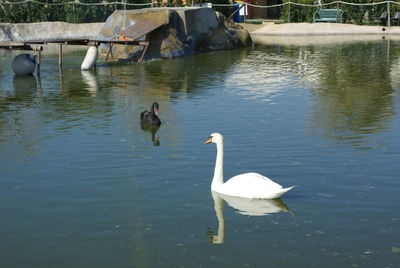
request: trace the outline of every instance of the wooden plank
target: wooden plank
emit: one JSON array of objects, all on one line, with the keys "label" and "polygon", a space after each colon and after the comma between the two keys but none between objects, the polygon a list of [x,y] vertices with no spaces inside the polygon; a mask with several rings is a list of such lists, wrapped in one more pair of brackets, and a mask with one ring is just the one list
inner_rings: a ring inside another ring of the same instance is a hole
[{"label": "wooden plank", "polygon": [[87,43],[91,40],[87,39],[45,39],[43,40],[32,40],[24,41],[24,43],[33,44],[56,44],[75,45],[87,45]]},{"label": "wooden plank", "polygon": [[25,43],[21,42],[12,42],[6,41],[8,42],[0,42],[0,49],[11,49],[28,50],[32,50],[32,47],[29,45]]},{"label": "wooden plank", "polygon": [[29,47],[29,45],[50,44],[76,45],[98,45],[102,43],[109,43],[129,45],[137,45],[139,41],[131,40],[112,40],[82,39],[59,39],[55,40],[32,40],[20,42],[0,42],[0,48],[13,49],[15,49]]}]

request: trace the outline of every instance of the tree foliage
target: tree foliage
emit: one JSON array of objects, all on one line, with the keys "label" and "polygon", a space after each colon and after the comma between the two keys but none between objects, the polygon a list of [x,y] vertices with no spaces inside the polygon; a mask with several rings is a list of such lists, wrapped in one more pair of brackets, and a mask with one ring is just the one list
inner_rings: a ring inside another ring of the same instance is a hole
[{"label": "tree foliage", "polygon": [[[36,2],[21,3],[22,0],[8,0],[7,5],[4,0],[0,0],[0,22],[15,23],[25,23],[49,21],[63,21],[71,23],[98,22],[102,22],[106,20],[114,10],[148,8],[152,5],[140,5],[136,6],[130,5],[124,5],[122,0],[81,0],[78,1],[85,4],[71,3],[75,0],[35,0]],[[165,6],[172,7],[178,7],[186,5],[189,6],[205,2],[217,4],[231,4],[229,0],[154,0],[152,4],[156,7],[161,7]],[[213,9],[222,12],[225,16],[229,16],[232,11],[231,7],[219,6]],[[151,3],[149,0],[125,0],[129,4],[140,4]],[[121,4],[105,4],[116,1],[121,1]],[[13,1],[16,4],[8,4]],[[105,3],[102,5],[97,5],[100,3]]]},{"label": "tree foliage", "polygon": [[[105,21],[112,12],[117,9],[133,9],[147,7],[151,6],[133,6],[120,4],[88,5],[83,5],[78,3],[66,4],[68,2],[73,2],[73,0],[35,0],[42,3],[31,2],[20,4],[4,4],[4,1],[0,0],[0,22],[19,23],[24,23],[48,21],[63,21],[72,23],[93,22],[100,22]],[[115,2],[112,0],[80,0],[80,2],[85,4]],[[137,4],[148,3],[148,0],[126,0],[127,3],[133,3]],[[9,0],[9,2],[20,2],[20,0]],[[62,4],[60,5],[52,5],[54,4]]]},{"label": "tree foliage", "polygon": [[294,2],[302,5],[287,4],[282,7],[281,12],[281,18],[282,18],[284,22],[312,22],[314,12],[318,9],[315,7],[302,6],[303,4],[306,5],[314,5],[316,1],[312,0],[283,0],[284,3],[289,2]]}]

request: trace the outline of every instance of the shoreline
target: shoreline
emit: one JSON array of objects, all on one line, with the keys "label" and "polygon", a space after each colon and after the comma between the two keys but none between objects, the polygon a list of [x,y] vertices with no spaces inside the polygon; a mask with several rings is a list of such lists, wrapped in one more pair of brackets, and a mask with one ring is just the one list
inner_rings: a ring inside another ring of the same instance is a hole
[{"label": "shoreline", "polygon": [[392,40],[400,40],[400,26],[394,26],[389,27],[379,26],[370,26],[346,24],[326,23],[290,23],[280,24],[268,23],[258,24],[242,23],[243,27],[248,31],[255,45],[268,45],[275,44],[290,45],[331,44],[347,42],[373,41]]},{"label": "shoreline", "polygon": [[371,26],[347,24],[329,23],[286,23],[280,24],[270,23],[256,24],[242,23],[243,27],[248,30],[251,35],[268,35],[291,36],[299,36],[322,35],[400,35],[400,26],[393,26],[389,27],[383,26]]},{"label": "shoreline", "polygon": [[[393,26],[389,27],[379,26],[371,26],[347,24],[327,23],[288,23],[276,24],[273,22],[265,22],[262,24],[240,23],[249,33],[254,44],[257,45],[268,45],[273,44],[292,45],[331,44],[347,42],[373,41],[392,40],[400,41],[400,26]],[[14,24],[1,23],[0,28],[4,31],[0,31],[0,41],[15,40],[20,40],[43,37],[57,37],[66,35],[71,38],[79,36],[90,37],[97,36],[104,23],[73,24],[61,22],[46,22],[42,23],[22,24]],[[45,54],[54,54],[58,53],[58,45],[48,44]],[[86,50],[88,46],[66,46],[65,52],[82,50]],[[33,25],[36,31],[31,31]],[[54,31],[55,27],[59,31]]]}]

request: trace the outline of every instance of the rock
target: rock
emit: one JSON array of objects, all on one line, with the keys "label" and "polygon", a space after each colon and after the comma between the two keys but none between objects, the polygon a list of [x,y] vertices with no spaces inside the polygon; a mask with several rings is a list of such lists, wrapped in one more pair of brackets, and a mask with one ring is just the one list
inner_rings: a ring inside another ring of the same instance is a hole
[{"label": "rock", "polygon": [[242,28],[243,29],[236,29],[236,35],[240,43],[241,43],[245,46],[251,46],[253,42],[252,41],[251,37],[249,33],[246,29]]},{"label": "rock", "polygon": [[[210,8],[186,8],[154,8],[122,11],[120,10],[116,11],[108,18],[100,32],[99,39],[107,39],[114,38],[122,33],[124,29],[144,19],[149,20],[155,23],[162,23],[161,27],[145,35],[142,39],[151,42],[146,55],[146,59],[165,58],[171,58],[191,55],[202,52],[243,47],[251,45],[251,39],[249,33],[245,29],[234,24],[229,29],[225,18],[221,13],[217,12]],[[114,58],[125,59],[129,58],[133,59],[137,58],[141,51],[141,47],[129,46],[113,46],[112,54]],[[108,47],[102,45],[102,53],[107,53]]]}]

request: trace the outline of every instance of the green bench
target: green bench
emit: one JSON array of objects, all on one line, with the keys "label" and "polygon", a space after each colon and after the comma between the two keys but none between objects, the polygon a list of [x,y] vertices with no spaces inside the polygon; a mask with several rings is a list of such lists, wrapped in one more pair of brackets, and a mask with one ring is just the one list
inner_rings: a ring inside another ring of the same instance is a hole
[{"label": "green bench", "polygon": [[343,21],[343,19],[344,11],[340,9],[320,9],[315,12],[314,13],[313,18],[313,22],[327,22],[342,23]]}]

